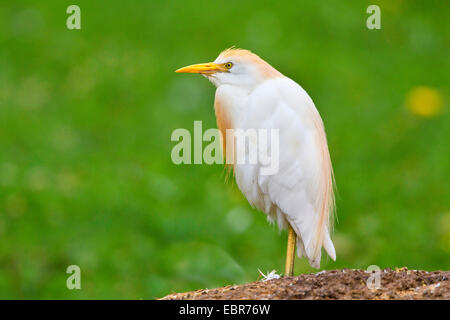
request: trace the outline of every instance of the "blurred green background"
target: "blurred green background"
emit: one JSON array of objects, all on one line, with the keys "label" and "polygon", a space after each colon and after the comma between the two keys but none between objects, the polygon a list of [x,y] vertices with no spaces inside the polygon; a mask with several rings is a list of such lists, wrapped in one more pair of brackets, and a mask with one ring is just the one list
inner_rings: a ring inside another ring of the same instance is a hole
[{"label": "blurred green background", "polygon": [[[284,270],[286,234],[266,222],[265,214],[252,210],[233,182],[225,183],[221,165],[174,165],[171,161],[171,132],[178,127],[193,130],[193,120],[203,120],[203,129],[215,127],[213,86],[200,76],[174,74],[175,69],[189,64],[214,60],[221,50],[233,45],[252,50],[307,90],[324,118],[337,182],[337,221],[333,238],[337,251],[337,262],[322,258],[322,269],[366,268],[370,265],[432,270],[450,268],[450,132],[448,107],[450,63],[449,54],[449,7],[446,1],[209,1],[75,1],[81,8],[81,30],[66,29],[66,9],[73,1],[11,1],[0,4],[0,298],[153,299],[174,292],[255,281],[259,271]],[[81,290],[66,289],[66,267],[77,264],[81,269]],[[382,30],[366,29],[367,5],[380,5]],[[296,273],[316,272],[304,259],[296,261]]]}]

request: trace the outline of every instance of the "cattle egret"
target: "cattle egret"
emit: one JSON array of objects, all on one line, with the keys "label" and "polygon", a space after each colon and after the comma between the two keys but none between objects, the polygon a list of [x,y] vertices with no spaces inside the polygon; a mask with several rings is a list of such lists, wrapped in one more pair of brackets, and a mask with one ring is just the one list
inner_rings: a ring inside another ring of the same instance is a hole
[{"label": "cattle egret", "polygon": [[323,122],[311,98],[301,86],[278,71],[258,56],[247,50],[231,48],[221,52],[214,62],[191,65],[175,71],[179,73],[198,73],[209,79],[216,87],[214,108],[218,127],[222,135],[225,149],[227,146],[226,131],[240,129],[278,129],[278,137],[279,149],[278,154],[279,170],[271,175],[261,175],[261,163],[251,164],[231,163],[237,185],[250,204],[266,214],[270,222],[277,222],[280,229],[288,229],[288,238],[285,276],[292,276],[293,272],[296,242],[298,257],[305,256],[313,267],[320,268],[320,262],[322,245],[332,260],[336,259],[335,249],[330,237],[330,233],[334,209],[334,177]]}]

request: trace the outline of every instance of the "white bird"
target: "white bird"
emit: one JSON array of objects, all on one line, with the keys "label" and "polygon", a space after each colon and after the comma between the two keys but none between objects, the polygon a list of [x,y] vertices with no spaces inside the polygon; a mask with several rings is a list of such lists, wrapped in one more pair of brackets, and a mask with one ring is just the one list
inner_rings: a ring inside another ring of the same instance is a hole
[{"label": "white bird", "polygon": [[[218,127],[224,138],[224,149],[228,149],[229,140],[225,131],[232,129],[279,129],[279,171],[270,175],[261,175],[262,163],[250,164],[233,162],[233,169],[237,185],[250,204],[266,214],[271,222],[276,221],[280,229],[289,229],[285,275],[292,276],[297,241],[297,255],[306,257],[314,268],[320,268],[321,250],[323,246],[332,260],[337,258],[330,234],[334,210],[334,176],[322,119],[311,98],[301,86],[278,71],[258,56],[247,50],[230,48],[222,52],[214,62],[192,65],[176,70],[180,73],[199,73],[206,77],[217,87],[214,104]],[[270,143],[266,148],[270,151]]]}]

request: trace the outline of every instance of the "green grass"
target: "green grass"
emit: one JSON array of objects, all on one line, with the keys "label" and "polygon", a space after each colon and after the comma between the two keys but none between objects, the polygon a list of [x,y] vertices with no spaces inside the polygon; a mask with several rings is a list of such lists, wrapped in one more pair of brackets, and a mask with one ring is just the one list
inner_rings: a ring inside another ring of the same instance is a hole
[{"label": "green grass", "polygon": [[[258,271],[283,270],[286,234],[269,225],[262,213],[252,210],[233,182],[225,185],[223,169],[220,165],[173,165],[170,159],[172,131],[177,128],[193,129],[193,120],[203,120],[203,128],[216,127],[213,111],[214,87],[202,77],[175,74],[173,70],[188,64],[213,60],[221,50],[234,45],[254,51],[308,90],[325,121],[338,189],[335,239],[337,262],[324,258],[321,266],[326,269],[406,266],[415,269],[450,269],[450,186],[448,88],[450,69],[448,32],[450,19],[446,3],[439,1],[374,1],[370,2],[310,1],[257,2],[253,1],[76,1],[81,8],[82,30],[65,29],[67,1],[16,1],[0,4],[0,298],[102,298],[149,299],[173,292],[256,280]],[[405,107],[407,96],[418,86],[431,87],[442,100],[442,111],[433,117],[421,117]],[[367,5],[376,4],[381,6],[382,30],[368,30],[365,26]],[[82,290],[66,289],[66,267],[73,264],[81,266]],[[303,260],[296,262],[296,273],[315,271]]]}]

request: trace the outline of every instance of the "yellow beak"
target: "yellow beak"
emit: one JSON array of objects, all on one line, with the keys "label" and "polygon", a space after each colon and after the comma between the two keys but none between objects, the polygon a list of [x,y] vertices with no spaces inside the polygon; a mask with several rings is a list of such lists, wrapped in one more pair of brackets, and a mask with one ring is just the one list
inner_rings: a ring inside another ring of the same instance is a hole
[{"label": "yellow beak", "polygon": [[174,72],[181,73],[191,73],[208,74],[212,74],[218,72],[223,72],[228,70],[222,65],[211,62],[207,63],[197,64],[187,66],[179,69]]}]

